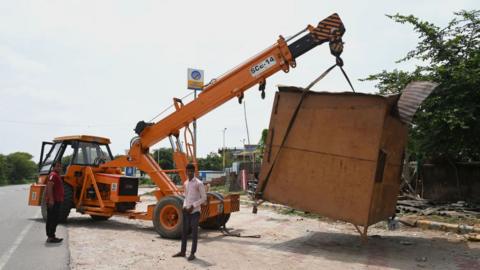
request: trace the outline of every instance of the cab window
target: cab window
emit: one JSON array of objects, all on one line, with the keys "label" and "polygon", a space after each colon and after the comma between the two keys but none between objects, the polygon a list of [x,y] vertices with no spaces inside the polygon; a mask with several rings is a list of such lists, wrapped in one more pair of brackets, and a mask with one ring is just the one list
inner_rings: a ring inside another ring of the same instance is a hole
[{"label": "cab window", "polygon": [[47,155],[44,162],[43,162],[41,167],[40,170],[40,174],[47,173],[49,173],[53,163],[58,153],[61,148],[62,143],[57,143],[52,147],[51,147],[50,151]]},{"label": "cab window", "polygon": [[104,145],[100,145],[96,143],[83,142],[79,142],[78,145],[77,153],[74,160],[71,164],[84,165],[95,165],[95,163],[98,159],[102,159],[106,162],[112,160],[111,154],[108,148],[108,146]]}]

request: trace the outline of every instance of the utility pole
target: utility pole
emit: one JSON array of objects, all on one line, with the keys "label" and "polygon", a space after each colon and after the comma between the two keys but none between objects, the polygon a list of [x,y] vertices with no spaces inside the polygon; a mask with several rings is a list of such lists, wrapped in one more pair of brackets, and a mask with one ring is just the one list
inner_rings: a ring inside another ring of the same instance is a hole
[{"label": "utility pole", "polygon": [[[194,146],[194,160],[196,160],[197,156],[197,125],[196,118],[193,122],[194,136],[193,142]],[[197,97],[197,89],[194,89],[194,101]]]},{"label": "utility pole", "polygon": [[[204,87],[204,71],[199,69],[188,68],[187,71],[188,89],[194,90],[194,99],[198,98],[197,97],[197,91],[201,91]],[[197,155],[197,126],[196,119],[194,119],[193,124],[194,133],[193,136],[193,143],[194,147],[193,152],[194,159],[196,159]]]}]

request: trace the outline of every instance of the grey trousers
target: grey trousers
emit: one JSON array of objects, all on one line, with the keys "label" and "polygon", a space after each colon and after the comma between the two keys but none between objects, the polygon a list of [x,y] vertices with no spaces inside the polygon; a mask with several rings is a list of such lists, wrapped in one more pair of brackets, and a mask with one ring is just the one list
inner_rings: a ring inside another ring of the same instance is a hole
[{"label": "grey trousers", "polygon": [[189,230],[191,227],[192,237],[192,246],[191,253],[193,254],[195,253],[197,249],[198,231],[198,227],[200,215],[200,212],[191,213],[191,214],[185,211],[183,211],[183,222],[182,233],[181,252],[184,253],[186,252],[187,244],[187,238]]}]

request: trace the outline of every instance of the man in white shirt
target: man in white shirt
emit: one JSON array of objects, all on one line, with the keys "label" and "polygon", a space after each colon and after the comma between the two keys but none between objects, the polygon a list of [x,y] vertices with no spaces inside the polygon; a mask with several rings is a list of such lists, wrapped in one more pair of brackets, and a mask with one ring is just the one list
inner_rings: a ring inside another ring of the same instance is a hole
[{"label": "man in white shirt", "polygon": [[184,184],[184,193],[185,197],[183,205],[183,221],[182,234],[181,251],[172,257],[186,257],[187,237],[190,226],[192,230],[192,248],[188,260],[194,260],[197,247],[198,233],[198,227],[201,210],[201,206],[206,200],[206,194],[204,185],[202,181],[195,177],[195,166],[191,163],[186,166],[186,171],[188,179]]}]

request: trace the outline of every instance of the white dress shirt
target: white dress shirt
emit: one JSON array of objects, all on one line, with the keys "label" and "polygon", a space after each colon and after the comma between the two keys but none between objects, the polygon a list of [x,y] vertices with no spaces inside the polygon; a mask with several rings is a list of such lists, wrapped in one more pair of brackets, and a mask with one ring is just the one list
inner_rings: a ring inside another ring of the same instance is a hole
[{"label": "white dress shirt", "polygon": [[188,209],[191,206],[195,207],[194,208],[192,212],[193,213],[202,211],[201,210],[201,204],[203,204],[206,200],[206,195],[205,188],[203,182],[198,179],[199,178],[194,177],[193,179],[185,181],[184,184],[184,193],[185,197],[184,201],[183,206],[184,207]]}]

